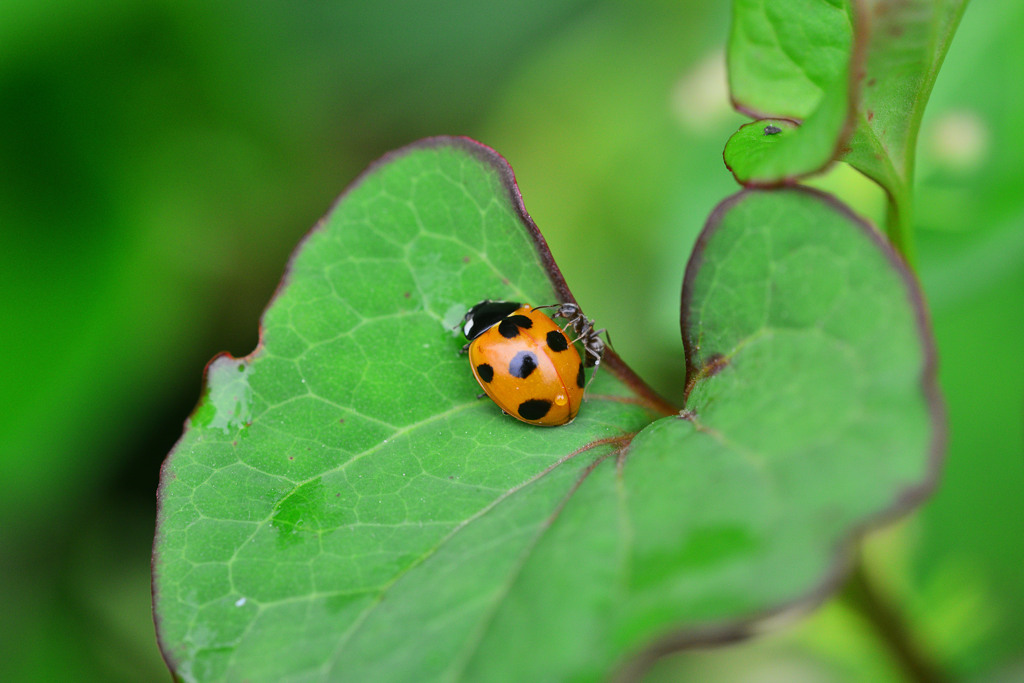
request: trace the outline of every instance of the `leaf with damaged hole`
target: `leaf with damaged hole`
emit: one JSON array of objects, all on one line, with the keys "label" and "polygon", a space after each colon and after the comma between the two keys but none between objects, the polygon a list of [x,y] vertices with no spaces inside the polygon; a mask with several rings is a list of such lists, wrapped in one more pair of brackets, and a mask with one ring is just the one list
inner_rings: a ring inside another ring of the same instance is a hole
[{"label": "leaf with damaged hole", "polygon": [[572,299],[538,232],[523,209],[510,170],[493,151],[463,139],[426,140],[387,157],[361,177],[303,243],[263,321],[261,346],[246,359],[218,358],[209,366],[206,393],[163,469],[154,557],[154,599],[161,647],[176,676],[185,681],[498,680],[506,677],[593,680],[646,661],[644,651],[741,634],[752,619],[819,596],[835,577],[837,548],[867,521],[920,495],[932,474],[931,365],[916,287],[867,228],[817,195],[804,192],[741,195],[723,205],[705,232],[688,269],[684,317],[694,378],[690,391],[691,419],[680,419],[609,351],[577,420],[564,428],[536,428],[503,416],[492,402],[482,401],[452,328],[469,305],[487,296],[542,302]]},{"label": "leaf with damaged hole", "polygon": [[[815,0],[793,3],[780,3],[761,0],[734,0],[732,29],[728,47],[729,85],[736,108],[761,119],[741,127],[729,140],[724,151],[724,162],[739,183],[748,186],[774,186],[790,183],[826,168],[842,151],[852,130],[859,80],[850,74],[859,74],[863,53],[859,18],[864,10],[860,2],[830,2]],[[759,134],[768,124],[782,130],[774,136]],[[776,122],[766,116],[785,119]]]}]

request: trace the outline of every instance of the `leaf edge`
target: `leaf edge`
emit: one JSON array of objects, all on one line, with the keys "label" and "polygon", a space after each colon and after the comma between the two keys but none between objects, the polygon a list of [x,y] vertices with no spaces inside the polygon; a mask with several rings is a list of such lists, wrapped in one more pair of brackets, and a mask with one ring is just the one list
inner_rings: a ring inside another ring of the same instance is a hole
[{"label": "leaf edge", "polygon": [[[226,351],[219,352],[207,362],[203,369],[199,399],[184,421],[182,433],[161,464],[156,492],[156,510],[150,560],[150,583],[152,615],[158,649],[173,679],[181,680],[177,673],[181,664],[165,641],[161,615],[157,607],[159,599],[158,575],[167,483],[172,479],[170,464],[188,432],[189,426],[196,413],[205,403],[209,389],[209,373],[213,364],[222,359],[250,362],[261,356],[264,348],[264,321],[268,311],[291,282],[294,262],[309,240],[323,228],[327,219],[351,193],[380,168],[411,153],[425,149],[452,147],[467,152],[493,169],[498,176],[531,241],[561,303],[577,303],[562,274],[540,230],[527,211],[511,165],[505,158],[494,149],[467,136],[438,135],[420,139],[399,148],[387,152],[373,161],[348,184],[323,215],[298,241],[290,254],[281,277],[259,318],[257,344],[251,352],[237,357]],[[659,416],[675,415],[680,410],[652,389],[629,367],[613,349],[606,348],[601,363],[636,394],[642,404]]]},{"label": "leaf edge", "polygon": [[[909,513],[929,496],[937,487],[944,464],[948,435],[947,410],[938,385],[938,359],[930,318],[921,287],[915,275],[902,257],[876,228],[832,195],[819,190],[798,185],[779,189],[745,188],[721,201],[711,213],[695,244],[686,268],[681,295],[681,326],[687,369],[685,400],[696,382],[722,368],[713,361],[705,366],[711,373],[705,376],[692,364],[693,342],[689,335],[687,311],[691,310],[693,282],[703,262],[703,250],[720,225],[725,213],[749,195],[768,192],[794,192],[814,197],[826,203],[849,219],[881,252],[898,273],[915,314],[915,321],[923,351],[920,385],[931,419],[932,430],[927,455],[927,470],[922,480],[900,491],[890,505],[852,525],[833,550],[833,560],[818,582],[802,595],[774,607],[741,619],[713,622],[662,636],[625,661],[612,679],[619,682],[639,680],[660,658],[689,649],[733,644],[772,630],[781,624],[809,612],[823,603],[843,585],[853,572],[857,544],[865,535]],[[680,417],[693,420],[685,407]]]}]

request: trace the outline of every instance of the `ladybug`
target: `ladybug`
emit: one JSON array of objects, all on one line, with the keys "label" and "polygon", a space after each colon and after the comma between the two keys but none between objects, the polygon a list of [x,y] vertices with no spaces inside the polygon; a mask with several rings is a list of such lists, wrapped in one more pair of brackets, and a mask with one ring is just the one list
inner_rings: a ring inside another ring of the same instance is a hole
[{"label": "ladybug", "polygon": [[521,421],[540,426],[557,426],[570,423],[577,415],[586,386],[585,367],[595,367],[599,364],[604,345],[593,325],[580,311],[576,304],[561,304],[553,315],[569,319],[566,327],[573,325],[579,333],[587,360],[585,365],[576,348],[563,329],[539,309],[552,306],[534,307],[518,302],[485,300],[472,307],[465,315],[463,331],[468,341],[462,351],[467,350],[474,375],[486,394],[506,413]]}]

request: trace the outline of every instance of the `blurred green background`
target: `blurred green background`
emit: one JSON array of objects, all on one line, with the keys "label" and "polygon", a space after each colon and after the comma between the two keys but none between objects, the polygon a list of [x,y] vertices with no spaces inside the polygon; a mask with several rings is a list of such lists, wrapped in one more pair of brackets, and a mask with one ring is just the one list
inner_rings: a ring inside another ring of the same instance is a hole
[{"label": "blurred green background", "polygon": [[[722,60],[729,8],[726,2],[545,0],[519,2],[223,2],[112,0],[106,3],[5,0],[0,5],[0,281],[0,390],[0,680],[168,681],[154,638],[150,609],[149,562],[159,467],[200,394],[203,364],[220,350],[243,356],[257,343],[258,322],[294,246],[358,172],[382,153],[427,135],[465,133],[499,150],[515,167],[526,202],[579,301],[612,335],[618,352],[657,388],[678,402],[684,377],[678,327],[679,287],[690,248],[712,206],[737,188],[720,160],[725,140],[745,119],[729,110]],[[868,574],[901,615],[920,650],[954,679],[1024,680],[1024,193],[1021,189],[1024,4],[989,1],[969,6],[937,84],[919,140],[917,215],[920,277],[930,302],[950,416],[950,452],[941,488],[921,511],[868,539],[864,552]],[[677,655],[658,664],[650,680],[901,680],[887,641],[842,597],[767,637],[730,648]],[[821,183],[872,216],[881,208],[880,192],[848,170],[838,169]]]}]

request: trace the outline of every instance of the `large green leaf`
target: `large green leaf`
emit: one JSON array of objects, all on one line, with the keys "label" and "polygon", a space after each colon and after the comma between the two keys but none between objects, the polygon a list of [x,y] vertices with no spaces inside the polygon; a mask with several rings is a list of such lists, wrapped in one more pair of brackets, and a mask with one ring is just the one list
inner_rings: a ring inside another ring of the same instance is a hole
[{"label": "large green leaf", "polygon": [[174,672],[184,680],[219,681],[598,679],[616,667],[636,667],[664,648],[744,633],[753,618],[822,596],[836,579],[843,542],[869,521],[917,500],[931,484],[939,441],[930,346],[916,285],[871,229],[820,195],[801,190],[736,195],[713,215],[687,268],[683,320],[691,377],[687,412],[678,417],[610,352],[579,416],[570,426],[544,429],[516,422],[482,400],[451,328],[470,304],[489,296],[548,302],[571,297],[520,200],[509,168],[494,152],[463,139],[433,139],[392,154],[364,175],[304,242],[264,319],[261,346],[246,359],[217,358],[208,369],[207,392],[163,470],[154,564],[155,605],[162,648]]},{"label": "large green leaf", "polygon": [[[571,426],[554,429],[530,428],[503,415],[493,403],[476,399],[479,388],[459,350],[464,341],[454,328],[469,307],[483,298],[506,298],[542,304],[570,298],[543,241],[523,209],[509,167],[489,149],[462,139],[424,141],[386,158],[352,187],[296,254],[285,282],[263,319],[261,348],[243,360],[220,356],[209,365],[206,394],[163,471],[155,565],[156,610],[163,650],[173,669],[187,681],[248,677],[265,680],[299,679],[335,665],[350,666],[356,651],[343,646],[370,636],[389,611],[378,608],[385,593],[388,607],[424,608],[427,602],[398,600],[400,576],[424,582],[444,556],[479,535],[501,548],[462,568],[472,583],[433,584],[422,596],[426,601],[451,591],[452,604],[430,618],[448,621],[450,609],[467,610],[455,623],[419,623],[424,639],[401,638],[423,657],[448,665],[490,608],[490,597],[594,454],[610,450],[599,441],[623,439],[669,407],[640,386],[636,396],[618,379],[639,385],[613,354],[607,356],[581,414]],[[363,665],[396,666],[393,659],[370,657]],[[584,457],[568,457],[589,444],[595,450]]]}]

